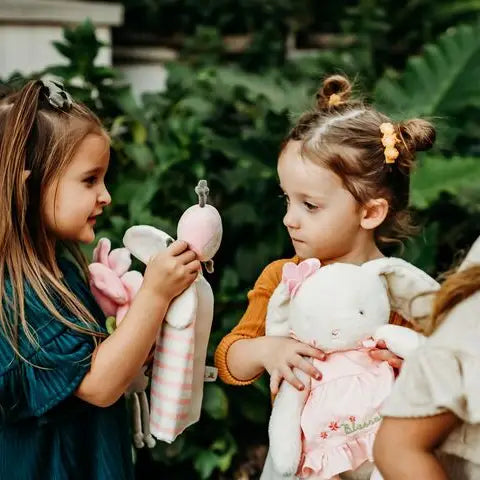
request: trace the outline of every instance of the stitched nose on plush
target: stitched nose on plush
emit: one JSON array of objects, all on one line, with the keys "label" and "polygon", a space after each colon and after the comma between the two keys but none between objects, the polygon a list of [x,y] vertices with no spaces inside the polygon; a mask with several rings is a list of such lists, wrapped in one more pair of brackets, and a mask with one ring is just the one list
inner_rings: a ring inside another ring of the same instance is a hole
[{"label": "stitched nose on plush", "polygon": [[334,337],[334,338],[339,336],[340,335],[340,331],[339,329],[335,329],[331,331],[331,336]]}]

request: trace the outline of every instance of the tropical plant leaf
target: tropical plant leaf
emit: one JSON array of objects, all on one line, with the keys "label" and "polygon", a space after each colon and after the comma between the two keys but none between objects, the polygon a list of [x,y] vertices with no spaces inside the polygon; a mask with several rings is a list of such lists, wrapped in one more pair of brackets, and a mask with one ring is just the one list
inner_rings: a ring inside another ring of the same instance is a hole
[{"label": "tropical plant leaf", "polygon": [[412,176],[411,204],[415,207],[420,208],[427,208],[444,192],[457,196],[461,203],[467,203],[470,193],[475,190],[480,191],[480,158],[472,157],[460,157],[446,158],[439,156],[426,156],[421,162],[419,167]]},{"label": "tropical plant leaf", "polygon": [[421,56],[414,56],[409,59],[404,73],[396,78],[392,76],[392,72],[387,72],[378,82],[375,89],[375,97],[377,106],[393,116],[400,115],[407,118],[416,116],[439,117],[448,117],[468,106],[480,106],[480,26],[463,25],[448,30],[441,36],[437,42],[426,46]]}]

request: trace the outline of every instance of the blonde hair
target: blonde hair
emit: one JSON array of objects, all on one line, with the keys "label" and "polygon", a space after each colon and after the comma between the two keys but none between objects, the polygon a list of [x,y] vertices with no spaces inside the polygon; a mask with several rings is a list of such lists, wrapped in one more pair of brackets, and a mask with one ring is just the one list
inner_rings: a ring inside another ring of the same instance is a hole
[{"label": "blonde hair", "polygon": [[[381,244],[397,242],[413,233],[408,207],[409,197],[410,174],[415,158],[415,152],[431,148],[435,140],[435,128],[428,122],[421,119],[413,119],[398,123],[394,123],[385,115],[359,101],[350,100],[352,89],[350,82],[343,76],[335,75],[327,77],[316,95],[316,105],[314,109],[301,115],[287,137],[284,144],[291,140],[302,141],[302,153],[311,160],[331,170],[340,177],[345,187],[361,205],[371,199],[382,197],[388,201],[389,209],[386,219],[375,231],[376,240]],[[394,163],[388,164],[385,160],[385,148],[382,144],[382,134],[379,127],[384,123],[392,123],[394,131],[399,142],[396,146],[399,154]]]},{"label": "blonde hair", "polygon": [[[0,312],[0,328],[17,355],[21,356],[18,346],[18,337],[21,330],[29,341],[36,345],[36,337],[25,316],[26,284],[30,287],[45,307],[56,319],[74,330],[98,337],[104,336],[96,328],[97,322],[90,312],[54,273],[58,271],[55,248],[48,234],[43,219],[43,213],[45,192],[64,172],[80,144],[88,134],[106,135],[98,118],[86,107],[74,102],[67,112],[49,104],[43,84],[39,81],[30,81],[19,91],[11,94],[0,100],[0,213],[0,295],[2,299],[2,308]],[[64,244],[68,249],[86,274],[87,263],[78,246],[73,244]],[[62,299],[61,307],[78,319],[78,323],[71,322],[61,313],[55,301],[58,297]],[[6,287],[11,284],[11,293]],[[30,173],[26,179],[26,171]]]},{"label": "blonde hair", "polygon": [[445,280],[436,295],[431,316],[422,332],[429,336],[435,331],[445,318],[448,313],[458,304],[469,297],[476,292],[480,290],[480,265],[474,265],[464,270],[452,273]]}]

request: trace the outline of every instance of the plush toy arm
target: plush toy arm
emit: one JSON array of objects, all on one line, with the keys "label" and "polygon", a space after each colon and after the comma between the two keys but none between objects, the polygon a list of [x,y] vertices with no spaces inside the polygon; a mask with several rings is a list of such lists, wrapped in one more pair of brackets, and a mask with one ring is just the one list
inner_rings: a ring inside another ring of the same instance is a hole
[{"label": "plush toy arm", "polygon": [[173,327],[180,329],[185,328],[192,323],[197,314],[197,310],[198,300],[195,282],[189,287],[171,303],[167,312],[165,319],[166,322]]},{"label": "plush toy arm", "polygon": [[288,336],[290,329],[288,319],[288,315],[290,296],[287,287],[281,282],[274,291],[269,301],[267,310],[266,321],[266,335],[281,336]]},{"label": "plush toy arm", "polygon": [[420,346],[424,344],[426,340],[425,336],[408,328],[390,324],[381,326],[377,329],[374,335],[374,340],[376,341],[383,340],[389,350],[402,358],[405,358]]},{"label": "plush toy arm", "polygon": [[302,411],[309,394],[310,379],[306,373],[294,368],[295,375],[307,386],[303,391],[299,391],[284,380],[274,403],[269,425],[270,452],[275,468],[279,474],[286,476],[294,475],[298,468],[301,459],[302,447],[302,441],[300,421]]}]

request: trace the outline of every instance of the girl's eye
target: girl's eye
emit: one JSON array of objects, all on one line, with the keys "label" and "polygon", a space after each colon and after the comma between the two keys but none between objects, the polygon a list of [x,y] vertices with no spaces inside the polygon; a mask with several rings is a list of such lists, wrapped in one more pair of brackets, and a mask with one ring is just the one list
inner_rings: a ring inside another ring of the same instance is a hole
[{"label": "girl's eye", "polygon": [[91,176],[89,177],[84,180],[85,182],[86,183],[90,185],[94,185],[96,183],[97,177],[95,176]]},{"label": "girl's eye", "polygon": [[280,198],[288,205],[290,202],[289,197],[285,194],[280,194],[279,197]]},{"label": "girl's eye", "polygon": [[314,210],[318,209],[318,206],[315,205],[308,202],[304,202],[305,207],[310,211],[314,211]]}]

